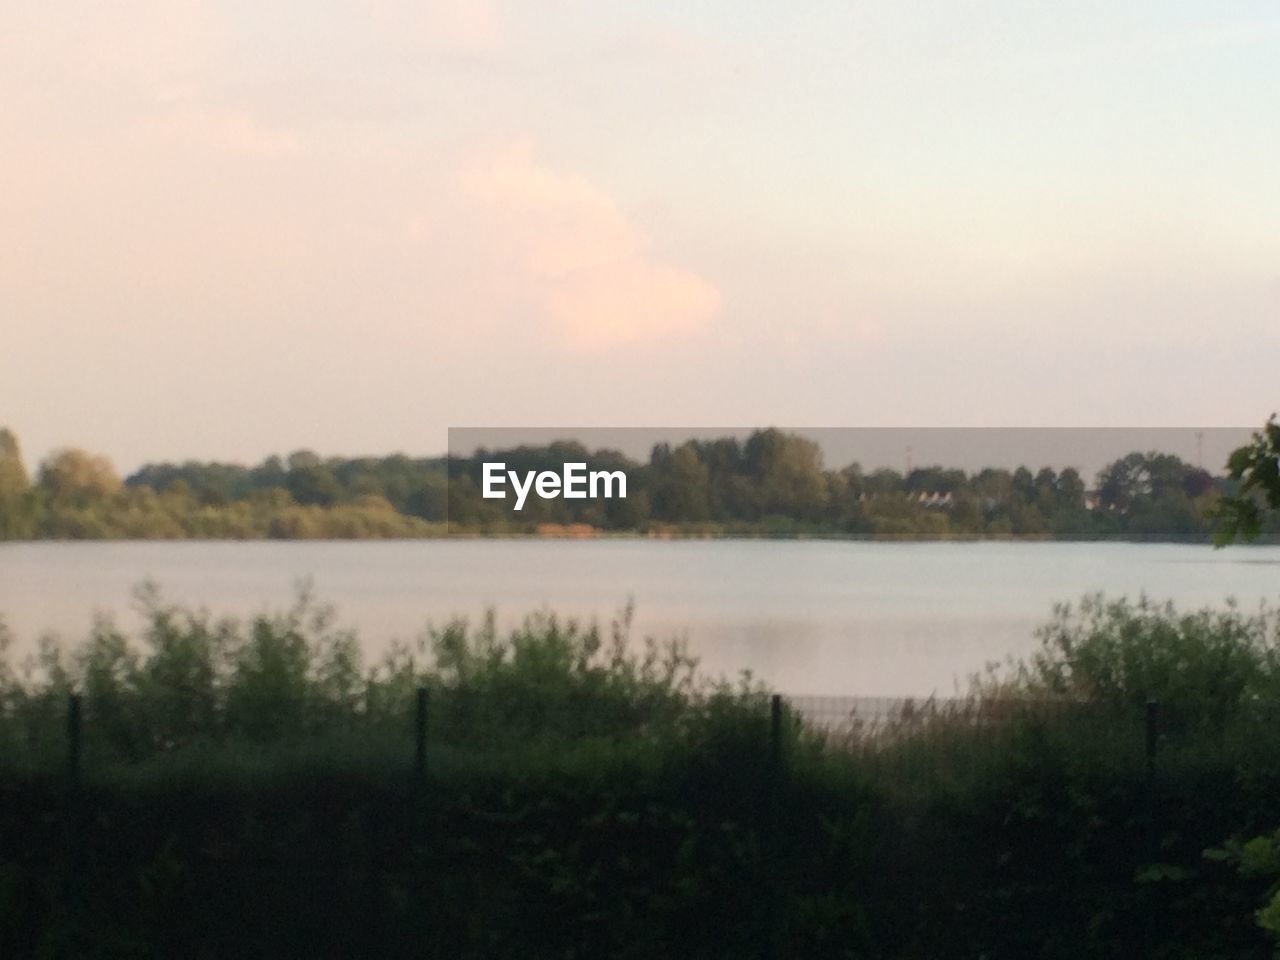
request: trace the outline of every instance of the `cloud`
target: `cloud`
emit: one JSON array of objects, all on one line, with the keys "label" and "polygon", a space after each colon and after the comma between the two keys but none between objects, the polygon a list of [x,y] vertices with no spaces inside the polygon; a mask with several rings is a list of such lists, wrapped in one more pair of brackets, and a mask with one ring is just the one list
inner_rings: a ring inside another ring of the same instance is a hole
[{"label": "cloud", "polygon": [[499,232],[494,241],[509,245],[533,302],[558,334],[576,345],[605,346],[684,336],[704,328],[716,316],[722,300],[715,285],[688,269],[655,260],[647,251],[648,241],[609,197],[583,177],[557,172],[536,162],[531,144],[521,143],[471,162],[459,178],[464,195],[492,217]]}]

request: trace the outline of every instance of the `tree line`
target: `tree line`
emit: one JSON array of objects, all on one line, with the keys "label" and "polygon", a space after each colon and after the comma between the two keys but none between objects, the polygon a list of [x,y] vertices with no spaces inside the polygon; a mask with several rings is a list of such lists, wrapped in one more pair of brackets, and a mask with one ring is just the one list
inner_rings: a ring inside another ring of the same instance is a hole
[{"label": "tree line", "polygon": [[[0,429],[0,539],[60,538],[345,538],[422,537],[454,532],[502,535],[553,531],[562,527],[656,535],[844,536],[886,538],[1005,538],[1207,540],[1241,484],[1239,476],[1216,476],[1169,453],[1136,451],[1111,462],[1089,481],[1073,468],[986,468],[975,472],[935,465],[902,471],[886,468],[865,470],[857,463],[830,470],[814,440],[775,429],[762,429],[742,440],[730,437],[655,445],[644,462],[612,450],[590,450],[575,441],[477,452],[465,457],[322,457],[308,450],[270,457],[253,466],[216,462],[152,463],[122,479],[106,458],[74,448],[54,452],[30,476],[13,433]],[[564,462],[585,462],[589,470],[625,470],[629,496],[615,500],[530,500],[519,514],[481,495],[481,464],[500,459],[512,470],[559,470]],[[1264,537],[1280,534],[1280,522],[1268,515],[1260,528]]]}]

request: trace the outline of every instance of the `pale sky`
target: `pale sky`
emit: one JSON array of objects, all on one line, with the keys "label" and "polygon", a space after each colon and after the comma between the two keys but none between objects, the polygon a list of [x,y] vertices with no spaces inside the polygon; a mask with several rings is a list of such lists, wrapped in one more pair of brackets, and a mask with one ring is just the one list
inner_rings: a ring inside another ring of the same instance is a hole
[{"label": "pale sky", "polygon": [[107,454],[125,472],[150,459],[250,460],[307,446],[324,454],[443,453],[448,426],[632,426],[722,423],[821,426],[1258,426],[1280,402],[1280,7],[1268,2],[1000,2],[666,3],[353,0],[347,3],[132,0],[94,4],[0,0],[0,417],[19,435],[31,467],[52,448],[71,444]]}]

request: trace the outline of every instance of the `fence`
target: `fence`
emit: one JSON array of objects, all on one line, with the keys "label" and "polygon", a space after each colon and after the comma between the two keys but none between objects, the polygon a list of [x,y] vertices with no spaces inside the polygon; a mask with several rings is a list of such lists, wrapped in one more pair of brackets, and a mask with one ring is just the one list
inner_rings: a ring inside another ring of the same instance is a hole
[{"label": "fence", "polygon": [[[1201,751],[1228,751],[1280,732],[1280,704],[1256,704],[1232,717],[1192,715],[1184,708],[1149,701],[1139,710],[1110,708],[1078,702],[986,699],[834,696],[774,696],[739,705],[719,721],[719,727],[750,726],[771,765],[782,765],[794,750],[842,756],[872,774],[913,784],[980,775],[1017,749],[1056,751],[1154,776],[1161,753],[1177,754],[1190,745]],[[403,759],[420,779],[428,775],[431,756],[445,750],[477,757],[525,752],[540,742],[562,745],[589,740],[607,745],[628,738],[668,739],[702,720],[711,729],[716,725],[706,714],[692,720],[676,703],[655,703],[595,713],[593,702],[495,703],[465,690],[432,691],[422,686],[413,691],[410,709],[346,717],[345,731],[378,734],[394,754],[395,729],[404,731]],[[81,782],[85,758],[104,752],[93,747],[93,713],[86,714],[81,694],[71,694],[66,709],[68,779],[73,788]]]},{"label": "fence", "polygon": [[[1280,739],[1280,713],[1273,704],[1254,704],[1238,716],[1225,718],[1175,704],[1145,703],[1127,709],[1061,701],[775,696],[745,699],[723,714],[712,705],[684,721],[661,703],[638,706],[595,723],[587,701],[490,703],[474,692],[420,688],[406,690],[396,710],[379,713],[365,707],[360,716],[348,717],[389,747],[390,763],[412,775],[413,791],[393,794],[393,804],[361,813],[360,829],[376,832],[380,814],[390,812],[407,831],[389,830],[388,862],[429,852],[442,836],[417,820],[425,797],[447,800],[446,775],[435,765],[460,753],[489,758],[533,748],[540,733],[566,752],[579,743],[605,749],[621,730],[640,740],[689,733],[711,736],[702,745],[752,751],[757,762],[737,766],[738,782],[749,796],[738,812],[755,846],[752,881],[760,899],[751,908],[761,927],[760,953],[766,957],[783,956],[788,920],[785,892],[812,852],[796,828],[796,809],[819,809],[824,783],[806,796],[790,789],[814,771],[852,770],[902,797],[938,797],[931,787],[977,782],[1016,763],[1058,762],[1113,766],[1127,778],[1127,821],[1140,864],[1160,862],[1160,833],[1171,808],[1196,781],[1174,778],[1172,765],[1197,756],[1223,761],[1223,752],[1244,747],[1273,767]],[[74,694],[59,713],[59,737],[65,733],[68,796],[59,818],[64,827],[65,900],[72,914],[79,909],[94,866],[107,832],[94,826],[95,797],[85,787],[86,764],[95,760],[94,724],[106,719]],[[367,865],[371,889],[381,867],[375,857],[345,859],[341,847],[315,842],[304,849],[267,845],[240,855],[262,857],[254,869],[285,887],[298,876],[362,877]],[[202,848],[183,851],[195,868],[217,876],[225,865]],[[841,793],[826,813],[860,804],[867,793],[857,789]],[[696,811],[707,797],[696,793],[689,809]]]}]

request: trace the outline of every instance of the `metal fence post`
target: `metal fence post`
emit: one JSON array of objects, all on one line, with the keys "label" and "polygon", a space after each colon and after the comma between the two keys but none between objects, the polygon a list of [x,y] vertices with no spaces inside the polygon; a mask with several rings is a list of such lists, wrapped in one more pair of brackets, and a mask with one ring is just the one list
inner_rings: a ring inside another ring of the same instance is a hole
[{"label": "metal fence post", "polygon": [[775,782],[781,766],[782,741],[782,696],[774,693],[771,698],[770,729],[770,762]]},{"label": "metal fence post", "polygon": [[68,742],[68,784],[72,793],[77,792],[80,782],[82,746],[82,703],[80,694],[73,693],[69,695],[68,706],[67,724]]},{"label": "metal fence post", "polygon": [[80,794],[82,749],[82,697],[72,692],[68,699],[67,726],[68,748],[67,765],[67,792],[64,801],[64,871],[63,884],[65,901],[70,914],[71,934],[73,941],[79,937],[80,913],[83,889],[81,873],[82,863],[82,818]]},{"label": "metal fence post", "polygon": [[784,892],[781,865],[780,808],[783,771],[783,701],[780,694],[772,694],[770,705],[769,750],[765,804],[764,836],[762,846],[765,859],[765,895],[767,899],[767,929],[762,951],[765,960],[776,960],[781,952]]},{"label": "metal fence post", "polygon": [[415,719],[415,775],[420,780],[425,778],[427,767],[426,747],[428,714],[428,687],[421,686],[417,688]]},{"label": "metal fence post", "polygon": [[1158,725],[1159,715],[1158,702],[1152,699],[1147,701],[1145,711],[1146,759],[1148,779],[1153,780],[1155,775],[1157,750],[1158,746]]},{"label": "metal fence post", "polygon": [[[1146,799],[1147,807],[1147,855],[1153,864],[1160,860],[1160,842],[1157,809],[1157,799],[1156,762],[1158,746],[1159,720],[1159,705],[1155,699],[1149,699],[1145,706]],[[1156,929],[1159,920],[1155,904],[1148,907],[1144,928],[1145,952],[1148,956],[1157,938]]]}]

